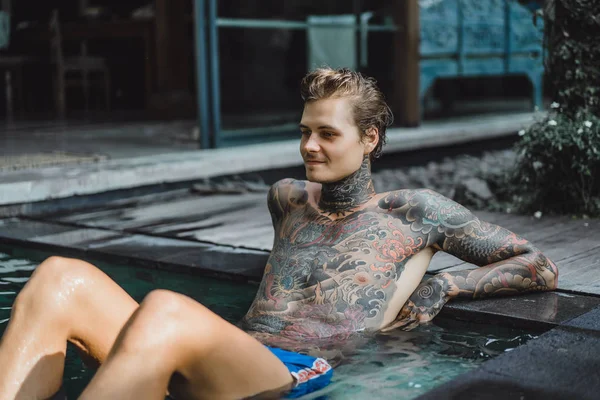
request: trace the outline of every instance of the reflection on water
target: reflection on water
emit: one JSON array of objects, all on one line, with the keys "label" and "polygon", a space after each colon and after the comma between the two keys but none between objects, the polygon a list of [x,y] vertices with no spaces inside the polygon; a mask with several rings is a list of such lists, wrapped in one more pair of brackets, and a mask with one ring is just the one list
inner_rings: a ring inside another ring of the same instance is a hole
[{"label": "reflection on water", "polygon": [[2,333],[10,315],[11,306],[18,292],[29,278],[36,265],[31,260],[23,259],[15,259],[11,258],[6,254],[0,252],[0,333]]},{"label": "reflection on water", "polygon": [[[393,398],[410,399],[477,366],[489,358],[519,346],[535,336],[522,331],[490,325],[472,324],[450,320],[440,319],[409,332],[393,331],[370,338],[363,338],[329,355],[337,364],[332,384],[319,392],[308,395],[303,399],[382,399]],[[139,302],[151,289],[164,288],[185,294],[199,301],[229,321],[235,322],[242,317],[253,299],[256,287],[250,285],[221,281],[162,271],[152,271],[131,267],[100,264],[101,268]],[[44,255],[28,253],[24,256],[18,257],[0,253],[0,336],[6,326],[14,299]],[[86,369],[73,350],[69,346],[64,378],[64,384],[68,398],[76,398],[91,378],[93,371]]]},{"label": "reflection on water", "polygon": [[379,399],[396,398],[409,399],[417,396],[463,373],[476,367],[486,360],[503,352],[509,351],[535,337],[523,331],[493,326],[467,324],[443,319],[433,323],[422,326],[410,332],[394,331],[376,336],[346,357],[336,369],[333,384],[316,395],[306,396],[306,400],[320,395],[322,399]]}]

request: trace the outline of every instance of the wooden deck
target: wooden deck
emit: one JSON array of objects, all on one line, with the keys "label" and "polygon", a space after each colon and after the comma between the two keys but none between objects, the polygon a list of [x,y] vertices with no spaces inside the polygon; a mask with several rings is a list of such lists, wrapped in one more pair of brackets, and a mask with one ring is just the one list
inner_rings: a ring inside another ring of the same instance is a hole
[{"label": "wooden deck", "polygon": [[[46,222],[89,228],[97,228],[110,231],[209,243],[246,249],[271,250],[273,235],[270,217],[266,204],[266,193],[200,195],[186,192],[170,199],[164,197],[159,203],[148,200],[140,201],[114,202],[96,210],[38,217]],[[559,289],[586,294],[600,295],[600,219],[583,220],[566,217],[553,217],[543,216],[537,219],[532,216],[484,212],[474,212],[483,220],[500,225],[528,239],[557,264],[560,270]],[[469,268],[473,266],[445,253],[439,253],[432,261],[429,271],[434,272],[447,269],[452,270]]]}]

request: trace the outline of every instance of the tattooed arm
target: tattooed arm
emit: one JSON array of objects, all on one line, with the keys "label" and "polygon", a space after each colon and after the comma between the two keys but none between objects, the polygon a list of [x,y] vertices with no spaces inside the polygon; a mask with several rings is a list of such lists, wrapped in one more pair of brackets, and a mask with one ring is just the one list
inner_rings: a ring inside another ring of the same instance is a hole
[{"label": "tattooed arm", "polygon": [[[444,224],[437,241],[438,247],[464,261],[481,266],[477,269],[443,273],[439,274],[439,278],[448,282],[448,294],[451,298],[460,297],[473,299],[505,295],[511,295],[535,291],[553,290],[557,287],[558,271],[556,265],[525,239],[503,228],[480,220],[474,216],[463,207],[455,203],[455,208],[460,213],[463,223],[467,224],[460,234]],[[452,219],[452,210],[448,210],[447,218]]]},{"label": "tattooed arm", "polygon": [[473,299],[505,295],[512,295],[535,291],[553,290],[557,287],[558,271],[556,265],[525,239],[503,228],[480,220],[464,207],[432,191],[419,191],[408,200],[412,214],[413,226],[430,229],[430,240],[434,247],[480,267],[476,269],[440,273],[422,283],[409,299],[397,319],[394,327],[418,324],[432,319],[441,309],[446,302],[453,298],[469,298]]}]

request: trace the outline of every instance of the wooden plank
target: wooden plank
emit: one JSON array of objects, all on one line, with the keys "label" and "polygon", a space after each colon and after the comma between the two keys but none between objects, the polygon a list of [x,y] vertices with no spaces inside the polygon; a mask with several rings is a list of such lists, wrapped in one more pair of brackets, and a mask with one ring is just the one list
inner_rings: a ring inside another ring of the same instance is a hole
[{"label": "wooden plank", "polygon": [[[230,216],[222,215],[217,218],[213,218],[197,221],[167,224],[140,230],[138,231],[145,233],[147,232],[156,235],[160,235],[178,237],[188,237],[196,233],[203,232],[208,232],[216,228],[227,228],[231,230],[239,229],[241,222],[230,219]],[[254,225],[259,224],[271,227],[270,221],[266,222],[260,221],[242,221],[248,224]]]},{"label": "wooden plank", "polygon": [[[464,262],[461,261],[460,263],[446,268],[443,268],[440,270],[434,272],[449,272],[466,270],[478,268],[479,267],[475,265],[470,263]],[[427,272],[433,272],[431,271],[427,270],[429,271]]]},{"label": "wooden plank", "polygon": [[540,219],[536,219],[532,216],[512,214],[477,211],[473,213],[481,220],[500,226],[528,239],[531,240],[528,236],[532,236],[531,233],[542,231],[548,228],[557,226],[557,224],[563,226],[572,222],[571,219],[564,217],[543,217]]},{"label": "wooden plank", "polygon": [[85,226],[95,226],[119,230],[146,230],[151,231],[151,227],[167,226],[171,224],[198,221],[208,219],[220,214],[225,214],[233,210],[244,210],[253,209],[261,204],[266,210],[266,193],[253,193],[242,196],[236,195],[193,196],[166,202],[137,205],[130,205],[114,209],[89,212],[77,213],[57,218],[57,222],[67,222]]},{"label": "wooden plank", "polygon": [[563,265],[559,269],[559,288],[588,294],[595,294],[600,295],[600,256],[597,250],[592,253],[589,253],[587,257],[580,259],[575,263]]},{"label": "wooden plank", "polygon": [[[600,244],[587,248],[581,252],[572,255],[557,262],[559,269],[559,289],[570,290],[585,293],[589,293],[600,294]],[[564,253],[569,252],[569,246],[567,245],[557,250]]]},{"label": "wooden plank", "polygon": [[561,242],[566,241],[574,242],[580,238],[600,233],[600,221],[594,220],[574,220],[568,217],[543,217],[539,220],[526,216],[516,216],[505,221],[499,221],[498,217],[494,217],[493,213],[485,213],[482,219],[487,217],[486,221],[494,223],[514,232],[518,234],[531,242],[537,247],[542,247],[547,248],[560,246]]},{"label": "wooden plank", "polygon": [[[560,279],[559,287],[564,288],[565,285],[572,286],[576,283],[580,285],[584,285],[596,282],[600,279],[600,274],[598,273],[600,269],[600,258],[594,255],[590,255],[587,259],[581,260],[580,264],[564,266],[561,266],[559,270],[559,281]],[[595,275],[591,277],[591,280],[585,279],[581,277],[590,271],[594,271]]]},{"label": "wooden plank", "polygon": [[69,215],[62,215],[55,218],[49,217],[44,219],[49,221],[56,222],[69,223],[91,227],[99,226],[108,228],[113,226],[107,224],[106,221],[111,221],[116,220],[123,214],[124,210],[132,208],[133,207],[125,207],[121,208],[97,210],[88,212],[68,214]]},{"label": "wooden plank", "polygon": [[[518,234],[519,235],[527,238],[527,236],[533,237],[537,237],[536,233],[544,231],[548,229],[552,229],[558,224],[560,224],[559,220],[552,218],[547,218],[537,219],[525,216],[518,216],[520,217],[513,222],[514,225],[509,228],[507,226],[506,228]],[[504,227],[505,227],[502,223],[497,224]]]},{"label": "wooden plank", "polygon": [[600,245],[589,249],[581,253],[572,256],[565,259],[561,262],[561,266],[573,266],[575,267],[588,264],[590,261],[590,259],[594,260],[594,257],[600,258]]},{"label": "wooden plank", "polygon": [[514,224],[522,221],[526,216],[514,214],[494,212],[475,210],[473,210],[472,213],[480,219],[484,221],[502,226],[514,226]]},{"label": "wooden plank", "polygon": [[185,220],[170,220],[164,223],[143,228],[137,229],[137,231],[170,236],[174,235],[178,236],[182,233],[188,234],[190,233],[208,231],[215,228],[222,228],[232,230],[238,230],[240,224],[262,225],[271,226],[271,219],[266,205],[251,204],[245,206],[241,209],[231,211],[219,212],[199,218],[195,216],[190,216]]},{"label": "wooden plank", "polygon": [[564,241],[556,243],[551,243],[547,241],[540,243],[537,247],[546,255],[556,263],[559,264],[561,261],[566,260],[573,256],[594,248],[598,245],[597,238],[592,238],[586,237],[574,241],[570,241],[566,243]]},{"label": "wooden plank", "polygon": [[173,201],[166,204],[156,204],[140,207],[125,214],[124,217],[133,220],[128,225],[130,229],[137,227],[138,228],[147,227],[154,223],[156,227],[161,220],[166,224],[181,221],[191,221],[210,218],[220,214],[226,214],[234,210],[247,210],[254,209],[259,202],[265,203],[264,207],[266,207],[265,194],[261,193],[259,194],[250,194],[242,196],[234,195],[194,196],[177,201]]},{"label": "wooden plank", "polygon": [[570,223],[560,224],[551,225],[537,229],[530,230],[519,235],[526,239],[537,247],[543,246],[545,242],[561,240],[571,237],[572,238],[577,236],[579,227],[576,224]]},{"label": "wooden plank", "polygon": [[194,233],[194,238],[197,240],[209,241],[217,244],[254,249],[271,251],[273,242],[273,230],[272,226],[258,225],[252,226],[242,226],[241,229],[232,229],[229,227],[223,227],[219,229],[215,229]]},{"label": "wooden plank", "polygon": [[600,260],[600,246],[587,251],[565,260],[559,264],[559,268],[560,278],[569,280],[573,278],[591,265],[596,265]]},{"label": "wooden plank", "polygon": [[271,221],[269,216],[265,216],[264,218],[259,218],[251,216],[253,214],[259,214],[258,209],[249,209],[247,214],[240,217],[234,214],[228,214],[216,215],[205,220],[206,226],[195,230],[195,232],[207,234],[212,231],[219,230],[224,230],[237,231],[244,228],[246,226],[265,226],[272,227]]},{"label": "wooden plank", "polygon": [[[264,193],[238,195],[236,194],[207,196],[191,195],[158,203],[131,204],[120,207],[73,214],[57,218],[58,220],[88,226],[102,226],[110,229],[152,233],[157,235],[190,239],[244,248],[270,250],[272,246],[273,232]],[[543,217],[539,219],[520,215],[484,212],[475,212],[480,219],[502,226],[523,236],[532,242],[545,254],[558,264],[560,273],[559,288],[586,293],[600,294],[600,240],[600,220],[572,220],[566,217]],[[445,253],[437,253],[427,271],[434,273],[441,271],[453,271],[476,268],[476,266]]]}]

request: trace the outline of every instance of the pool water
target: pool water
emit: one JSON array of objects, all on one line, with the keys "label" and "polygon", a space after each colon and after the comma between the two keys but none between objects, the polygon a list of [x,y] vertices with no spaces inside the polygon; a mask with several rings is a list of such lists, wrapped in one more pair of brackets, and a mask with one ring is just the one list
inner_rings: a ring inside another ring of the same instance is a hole
[{"label": "pool water", "polygon": [[[308,395],[304,399],[381,399],[394,398],[411,399],[455,377],[476,367],[493,356],[509,351],[535,337],[532,333],[504,327],[472,324],[444,319],[440,319],[409,332],[397,331],[375,337],[367,340],[349,354],[344,354],[341,364],[336,367],[332,384],[319,392]],[[186,274],[128,266],[100,263],[89,260],[104,271],[139,302],[149,291],[159,288],[172,290],[192,297],[229,321],[234,322],[240,319],[248,308],[258,286],[194,276]],[[18,292],[25,284],[35,267],[47,254],[15,249],[0,248],[0,336],[7,325],[12,304]],[[69,345],[64,377],[64,389],[68,399],[77,397],[95,372],[85,367],[73,349]]]}]

